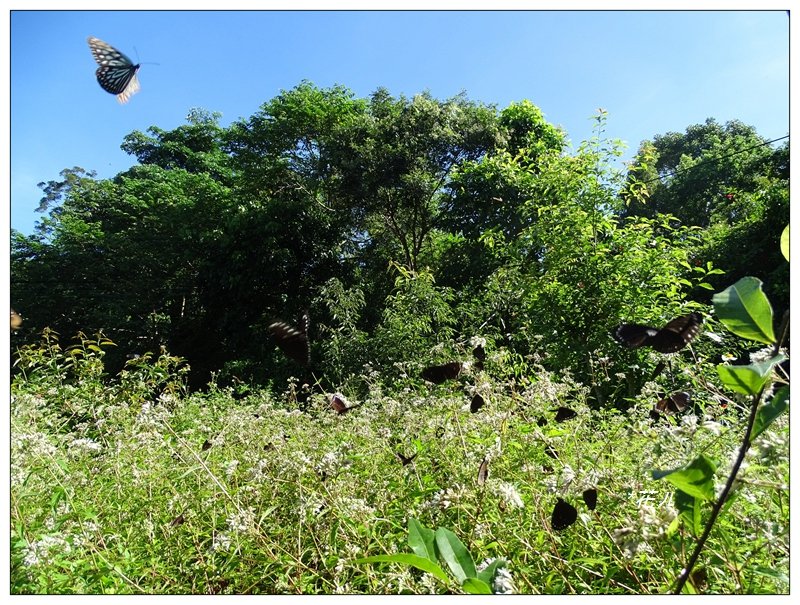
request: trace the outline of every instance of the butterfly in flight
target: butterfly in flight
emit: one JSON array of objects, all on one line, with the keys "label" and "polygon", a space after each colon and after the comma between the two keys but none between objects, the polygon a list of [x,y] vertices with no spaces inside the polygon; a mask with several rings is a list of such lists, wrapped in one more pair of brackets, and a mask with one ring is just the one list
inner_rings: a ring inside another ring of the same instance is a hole
[{"label": "butterfly in flight", "polygon": [[291,359],[302,365],[308,365],[310,362],[310,351],[307,333],[309,325],[309,317],[306,312],[303,316],[299,329],[284,322],[274,322],[268,326],[268,330],[275,339],[279,348]]},{"label": "butterfly in flight", "polygon": [[395,452],[398,457],[399,457],[401,461],[403,466],[407,466],[408,465],[417,457],[418,453],[419,452],[417,452],[410,456],[406,456],[399,452]]},{"label": "butterfly in flight", "polygon": [[613,332],[614,338],[623,345],[629,348],[638,348],[644,346],[648,346],[661,353],[674,353],[685,347],[696,337],[703,322],[702,316],[695,311],[687,315],[681,316],[667,323],[663,328],[659,329],[643,325],[630,323],[624,323],[615,328]]},{"label": "butterfly in flight", "polygon": [[90,35],[87,40],[93,56],[99,66],[96,72],[97,81],[105,91],[115,95],[120,103],[126,103],[132,95],[139,91],[140,87],[136,76],[141,64],[135,64],[125,55],[110,45]]},{"label": "butterfly in flight", "polygon": [[470,404],[470,409],[471,413],[475,413],[479,411],[485,404],[485,400],[480,394],[476,393],[473,397]]},{"label": "butterfly in flight", "polygon": [[577,519],[577,509],[559,497],[553,511],[551,517],[551,525],[554,530],[559,531],[568,527],[574,523]]},{"label": "butterfly in flight", "polygon": [[440,384],[448,380],[456,379],[460,374],[463,368],[463,364],[460,362],[451,362],[446,364],[430,366],[423,369],[421,373],[422,378],[436,384]]}]

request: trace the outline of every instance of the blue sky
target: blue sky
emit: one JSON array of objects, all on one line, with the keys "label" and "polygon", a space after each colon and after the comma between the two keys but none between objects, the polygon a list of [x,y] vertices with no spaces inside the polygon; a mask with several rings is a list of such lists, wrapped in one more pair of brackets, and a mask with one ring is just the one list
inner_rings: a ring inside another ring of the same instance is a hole
[{"label": "blue sky", "polygon": [[[789,21],[785,11],[671,12],[624,11],[382,12],[342,11],[215,12],[155,11],[15,11],[10,16],[11,44],[11,227],[31,234],[41,193],[36,183],[56,179],[62,169],[75,166],[97,171],[99,178],[111,177],[134,163],[119,147],[125,134],[154,125],[167,130],[181,125],[194,106],[223,113],[222,125],[253,115],[262,103],[306,79],[323,88],[341,83],[362,98],[383,86],[392,94],[410,96],[426,90],[442,100],[464,90],[470,99],[503,107],[526,98],[542,109],[547,120],[564,128],[574,145],[592,135],[592,117],[600,106],[609,112],[606,136],[627,141],[629,159],[642,140],[670,131],[681,131],[712,116],[721,122],[737,118],[755,127],[761,136],[771,139],[789,134]],[[93,75],[96,67],[85,39],[89,34],[106,41],[137,61],[146,62],[139,71],[141,91],[125,106],[100,88]]]}]

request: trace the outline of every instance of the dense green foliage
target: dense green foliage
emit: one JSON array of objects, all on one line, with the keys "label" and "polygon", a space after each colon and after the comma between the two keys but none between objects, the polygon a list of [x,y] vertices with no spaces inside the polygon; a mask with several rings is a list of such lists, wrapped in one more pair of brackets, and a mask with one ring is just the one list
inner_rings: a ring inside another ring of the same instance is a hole
[{"label": "dense green foliage", "polygon": [[[567,153],[565,136],[527,100],[500,110],[459,96],[442,102],[426,94],[395,98],[383,89],[362,100],[341,86],[323,90],[305,82],[262,105],[254,115],[223,128],[217,114],[193,109],[182,127],[129,133],[122,145],[139,163],[110,180],[76,166],[43,186],[42,219],[33,235],[12,232],[12,304],[25,320],[12,337],[12,591],[19,592],[307,593],[484,591],[495,568],[470,567],[472,559],[505,559],[517,593],[650,593],[670,590],[708,518],[714,472],[727,473],[738,443],[749,457],[735,504],[709,536],[704,581],[693,577],[691,590],[719,592],[786,592],[788,549],[786,390],[771,398],[786,338],[771,326],[788,306],[788,264],[778,244],[788,220],[788,144],[774,150],[743,123],[697,125],[647,141],[626,173],[614,168],[621,144],[604,139],[606,114],[599,112],[595,137]],[[668,358],[648,348],[623,348],[609,334],[622,321],[659,326],[692,310],[704,315],[703,331],[691,346]],[[311,368],[300,367],[277,349],[266,328],[277,319],[291,322],[307,309],[310,314]],[[556,495],[570,500],[595,485],[601,494],[597,512],[580,511],[580,532],[555,535],[547,521]],[[459,381],[432,388],[418,377],[426,365],[469,359],[478,340],[489,354],[484,369],[467,365]],[[359,558],[385,555],[434,567],[441,556],[457,579],[355,563]],[[692,414],[652,421],[647,412],[666,392],[692,391]],[[753,318],[724,305],[711,312],[711,294],[753,274],[713,300],[738,302],[766,291],[775,308]],[[648,476],[652,469],[675,469],[670,480],[705,472],[703,491],[690,496]],[[752,367],[715,366],[720,361],[746,358],[754,346],[726,331],[777,347],[752,357]],[[361,405],[343,416],[332,414],[327,396],[336,389]],[[441,553],[406,549],[437,528]],[[567,426],[551,421],[559,405],[579,411]],[[469,399],[477,391],[489,402],[478,414],[469,413]],[[486,485],[475,480],[482,459],[490,462]],[[748,409],[754,440],[741,441]],[[397,454],[417,452],[413,464],[401,464]],[[730,326],[730,314],[751,332]]]}]

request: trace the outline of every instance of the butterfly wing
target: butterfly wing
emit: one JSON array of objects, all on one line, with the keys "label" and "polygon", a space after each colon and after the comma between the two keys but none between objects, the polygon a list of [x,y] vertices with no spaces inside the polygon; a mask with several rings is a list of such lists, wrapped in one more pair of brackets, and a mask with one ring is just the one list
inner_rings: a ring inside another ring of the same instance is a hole
[{"label": "butterfly wing", "polygon": [[476,393],[473,397],[471,401],[470,408],[471,413],[475,413],[479,411],[485,404],[485,400],[481,395]]},{"label": "butterfly wing", "polygon": [[439,385],[447,380],[456,379],[460,374],[463,366],[462,366],[461,362],[451,362],[446,364],[431,366],[424,368],[421,373],[422,378]]},{"label": "butterfly wing", "polygon": [[647,344],[657,351],[664,353],[673,353],[687,346],[697,335],[703,322],[702,316],[698,312],[694,312],[687,315],[676,318],[669,322],[653,336],[648,340]]},{"label": "butterfly wing", "polygon": [[621,344],[629,348],[637,348],[647,344],[648,339],[657,334],[658,330],[651,327],[639,324],[627,323],[618,326],[612,333],[615,339]]},{"label": "butterfly wing", "polygon": [[331,397],[330,404],[332,409],[338,414],[342,414],[346,413],[349,409],[342,398],[339,394],[335,394]]},{"label": "butterfly wing", "polygon": [[673,414],[683,411],[688,405],[691,398],[690,393],[683,391],[673,393],[657,402],[654,408],[658,411]]},{"label": "butterfly wing", "polygon": [[583,491],[582,497],[589,510],[595,510],[597,502],[597,490],[594,488],[590,488]]},{"label": "butterfly wing", "polygon": [[10,326],[11,330],[17,330],[21,326],[22,322],[22,317],[11,307],[10,314]]},{"label": "butterfly wing", "polygon": [[558,499],[551,516],[551,525],[554,530],[559,531],[568,527],[574,523],[577,519],[577,509],[559,497]]},{"label": "butterfly wing", "polygon": [[556,409],[556,414],[555,418],[556,422],[562,422],[569,419],[573,418],[577,416],[577,412],[576,412],[570,408],[564,407],[560,407]]},{"label": "butterfly wing", "polygon": [[483,486],[488,478],[488,459],[484,458],[482,462],[479,467],[477,478],[477,482],[479,486]]},{"label": "butterfly wing", "polygon": [[268,326],[268,330],[276,340],[278,347],[291,359],[302,365],[308,365],[310,362],[310,352],[307,334],[284,322],[275,322]]},{"label": "butterfly wing", "polygon": [[126,103],[132,95],[139,91],[140,87],[136,74],[141,65],[135,64],[125,55],[113,47],[99,39],[90,36],[87,40],[93,56],[99,66],[96,72],[97,81],[105,91],[117,95],[118,102]]}]

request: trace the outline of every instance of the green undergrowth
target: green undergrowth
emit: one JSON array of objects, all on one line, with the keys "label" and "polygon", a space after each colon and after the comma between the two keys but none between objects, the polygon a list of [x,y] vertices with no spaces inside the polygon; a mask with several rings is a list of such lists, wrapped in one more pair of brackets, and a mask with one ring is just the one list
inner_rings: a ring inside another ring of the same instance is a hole
[{"label": "green undergrowth", "polygon": [[[481,570],[497,558],[505,561],[504,581],[494,591],[533,594],[647,594],[668,592],[698,539],[677,518],[674,487],[653,478],[652,471],[678,468],[702,454],[718,463],[719,490],[736,456],[745,416],[733,397],[726,406],[711,397],[691,413],[651,420],[652,397],[635,402],[627,411],[588,409],[586,388],[536,367],[517,384],[496,383],[483,371],[461,376],[482,393],[487,405],[471,414],[469,395],[456,382],[431,388],[416,382],[377,387],[347,414],[336,415],[320,392],[301,409],[284,394],[259,391],[239,400],[212,385],[207,393],[188,394],[183,390],[180,360],[167,356],[134,360],[120,376],[109,378],[103,374],[102,353],[108,342],[83,340],[82,346],[62,352],[55,341],[21,355],[11,397],[11,593],[293,594],[368,593],[378,594],[463,592],[457,583],[448,583],[413,568],[394,564],[366,565],[358,559],[408,552],[409,518],[429,528],[444,527],[463,543]],[[693,591],[724,594],[789,592],[788,414],[783,414],[751,447],[723,515],[711,534],[690,582]],[[549,518],[558,496],[578,509],[578,520],[563,531],[553,531]],[[598,506],[591,512],[580,497],[586,488],[597,488]],[[557,406],[569,406],[578,416],[562,422],[554,421]],[[487,459],[488,479],[480,482],[477,471]]]}]

